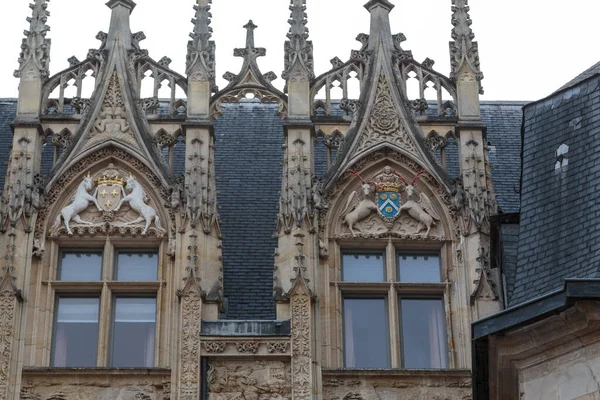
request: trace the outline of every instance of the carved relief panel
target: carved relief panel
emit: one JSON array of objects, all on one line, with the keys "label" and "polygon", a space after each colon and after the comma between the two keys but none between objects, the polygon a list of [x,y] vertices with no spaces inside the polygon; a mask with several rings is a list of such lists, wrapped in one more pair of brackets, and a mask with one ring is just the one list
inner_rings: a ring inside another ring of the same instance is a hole
[{"label": "carved relief panel", "polygon": [[335,222],[334,233],[336,238],[343,238],[360,237],[365,238],[391,234],[397,237],[411,237],[434,240],[445,240],[445,234],[439,211],[426,188],[419,187],[418,182],[420,175],[425,174],[425,170],[420,171],[416,176],[412,177],[410,182],[390,166],[385,166],[383,169],[364,178],[351,169],[347,171],[356,177],[356,184],[360,183],[360,187],[351,186],[351,192],[346,199],[340,213],[339,218],[333,217]]},{"label": "carved relief panel", "polygon": [[61,206],[49,231],[49,237],[54,238],[64,235],[90,235],[113,233],[136,235],[151,235],[162,238],[166,232],[161,223],[161,219],[158,214],[158,207],[146,191],[138,178],[131,172],[117,167],[111,163],[106,167],[84,177],[77,187],[73,196]]},{"label": "carved relief panel", "polygon": [[281,361],[247,361],[211,361],[208,376],[209,400],[291,400],[291,364]]}]

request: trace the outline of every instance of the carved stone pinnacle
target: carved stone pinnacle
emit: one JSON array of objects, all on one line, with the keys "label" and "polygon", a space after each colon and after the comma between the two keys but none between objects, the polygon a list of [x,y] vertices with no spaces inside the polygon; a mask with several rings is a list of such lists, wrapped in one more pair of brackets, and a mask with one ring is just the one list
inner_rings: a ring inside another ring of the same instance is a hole
[{"label": "carved stone pinnacle", "polygon": [[131,11],[135,8],[136,4],[134,1],[130,0],[111,0],[106,3],[106,6],[112,9],[117,8],[115,7],[122,6],[127,8]]}]

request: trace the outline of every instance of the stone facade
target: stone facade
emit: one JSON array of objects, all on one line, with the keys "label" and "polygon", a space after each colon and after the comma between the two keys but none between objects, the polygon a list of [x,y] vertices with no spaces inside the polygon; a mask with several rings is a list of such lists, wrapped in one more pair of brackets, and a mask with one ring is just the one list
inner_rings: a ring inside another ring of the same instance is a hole
[{"label": "stone facade", "polygon": [[[72,59],[69,69],[49,76],[48,0],[35,0],[16,76],[21,80],[13,143],[0,207],[1,257],[0,316],[0,399],[142,399],[281,400],[470,399],[470,323],[501,310],[502,298],[499,276],[490,264],[490,217],[498,212],[479,97],[483,76],[466,0],[452,0],[451,77],[435,72],[432,59],[419,63],[402,46],[404,34],[391,34],[389,17],[394,5],[386,0],[370,0],[365,6],[371,17],[370,33],[357,36],[361,45],[346,62],[333,58],[331,70],[315,78],[305,0],[290,0],[290,29],[285,44],[284,91],[273,87],[274,72],[262,73],[258,60],[267,50],[256,46],[252,20],[246,24],[246,45],[234,51],[244,61],[239,73],[225,73],[229,84],[220,90],[215,86],[215,44],[212,40],[210,0],[197,0],[184,76],[170,69],[168,57],[155,62],[139,44],[146,35],[130,31],[129,17],[136,5],[132,0],[111,0],[107,4],[112,13],[108,33],[98,33],[99,45],[82,61]],[[273,291],[275,320],[266,325],[251,321],[233,321],[215,325],[229,305],[225,293],[223,224],[219,215],[220,189],[214,166],[219,150],[214,127],[229,103],[243,103],[249,99],[272,104],[284,122],[279,207],[270,224],[275,228]],[[346,299],[385,298],[385,329],[387,360],[385,370],[349,368]],[[92,365],[76,367],[58,359],[57,353],[90,335],[58,341],[63,299],[97,300],[91,314],[67,316],[72,324],[97,323],[97,338],[80,352],[92,352]],[[407,366],[409,324],[402,324],[404,300],[435,300],[436,311],[426,320],[431,354],[422,368]],[[144,363],[115,367],[119,323],[133,320],[152,324],[147,340]],[[343,257],[353,251],[383,254],[383,279],[361,282],[344,279]],[[398,256],[407,252],[437,259],[437,277],[426,282],[401,278]],[[124,249],[135,254],[150,252],[156,260],[156,275],[149,279],[122,279],[119,258]],[[97,277],[81,278],[78,274],[90,265],[80,263],[74,273],[77,279],[65,279],[64,254],[94,253],[102,259]],[[155,312],[120,315],[119,299],[151,299]],[[95,79],[92,97],[66,98],[64,89],[72,79],[79,88],[84,79]],[[315,171],[319,140],[327,149],[327,170],[319,176]],[[408,98],[405,83],[413,75],[419,80],[420,98]],[[347,87],[349,78],[360,80],[360,95],[352,100]],[[45,145],[52,148],[50,172],[41,172]],[[151,80],[155,95],[143,99],[140,94],[143,80]],[[337,102],[330,93],[334,82],[340,83],[345,96]],[[436,90],[436,101],[428,102],[423,92],[429,83]],[[171,91],[170,99],[158,99],[158,89],[167,83]]]}]

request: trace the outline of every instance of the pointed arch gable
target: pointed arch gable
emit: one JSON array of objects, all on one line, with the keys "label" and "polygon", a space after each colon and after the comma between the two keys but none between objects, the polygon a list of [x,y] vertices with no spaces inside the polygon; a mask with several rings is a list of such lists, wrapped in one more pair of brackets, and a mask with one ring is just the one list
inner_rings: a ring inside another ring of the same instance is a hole
[{"label": "pointed arch gable", "polygon": [[[443,225],[443,235],[436,239],[441,240],[456,240],[460,235],[460,223],[457,215],[451,207],[451,199],[445,188],[444,184],[439,182],[434,175],[428,173],[426,166],[413,159],[390,148],[381,148],[361,158],[353,163],[349,164],[349,168],[359,173],[366,181],[370,180],[386,166],[390,166],[406,178],[411,180],[425,169],[426,172],[419,175],[418,182],[419,190],[425,192],[430,199],[441,219],[440,223]],[[349,196],[355,190],[360,191],[360,183],[356,177],[349,173],[343,173],[332,188],[328,195],[329,203],[329,208],[321,214],[320,228],[321,237],[329,239],[336,237],[336,231],[339,227],[343,217],[342,212]],[[385,235],[399,236],[392,232],[386,232]]]},{"label": "pointed arch gable", "polygon": [[73,192],[87,173],[103,169],[110,163],[124,167],[128,170],[137,172],[135,176],[147,190],[149,196],[155,205],[161,219],[166,225],[171,223],[171,212],[162,205],[168,200],[168,195],[159,177],[143,161],[121,148],[113,146],[107,146],[83,157],[73,163],[65,172],[45,188],[45,207],[40,210],[36,221],[34,238],[43,240],[49,226],[52,222],[50,217],[56,214],[60,206],[65,200],[65,196],[71,196]]}]

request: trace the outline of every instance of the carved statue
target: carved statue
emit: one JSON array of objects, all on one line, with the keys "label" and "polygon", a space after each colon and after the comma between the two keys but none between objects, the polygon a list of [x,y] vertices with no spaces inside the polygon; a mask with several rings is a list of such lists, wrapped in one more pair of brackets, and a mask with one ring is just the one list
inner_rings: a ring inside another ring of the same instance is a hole
[{"label": "carved statue", "polygon": [[366,183],[359,174],[352,170],[347,170],[357,177],[361,181],[364,198],[360,201],[358,201],[357,192],[353,191],[350,195],[343,210],[341,215],[344,216],[344,220],[348,226],[353,236],[355,236],[355,232],[353,228],[356,223],[365,219],[373,213],[377,211],[377,205],[371,200],[371,196],[376,186],[372,182]]},{"label": "carved statue", "polygon": [[[121,187],[123,193],[123,197],[118,204],[114,211],[118,211],[124,202],[128,202],[133,210],[139,213],[139,217],[135,220],[126,223],[125,225],[130,225],[145,221],[145,227],[142,234],[146,234],[153,219],[157,229],[162,231],[163,229],[160,223],[160,219],[155,209],[144,203],[145,194],[141,185],[132,175],[127,179],[127,183],[125,189]],[[131,191],[131,194],[126,195],[125,190]]]},{"label": "carved statue", "polygon": [[408,197],[408,201],[400,207],[400,212],[406,210],[410,216],[419,222],[417,229],[417,234],[426,228],[425,236],[428,236],[432,226],[436,226],[436,222],[441,219],[432,206],[429,198],[425,193],[421,192],[418,201],[413,200],[415,193],[415,183],[418,178],[426,170],[423,170],[417,174],[409,185],[399,174],[397,174],[406,185],[406,192]]},{"label": "carved statue", "polygon": [[61,222],[61,216],[64,221],[68,234],[72,235],[72,231],[70,227],[70,221],[72,220],[78,223],[88,225],[93,225],[91,222],[85,221],[80,218],[79,213],[85,210],[88,206],[89,202],[93,202],[99,211],[103,211],[96,198],[96,193],[90,196],[89,192],[93,186],[93,181],[90,175],[88,174],[79,185],[78,187],[72,203],[62,209],[60,213],[57,217],[52,228],[53,229],[58,229]]}]

